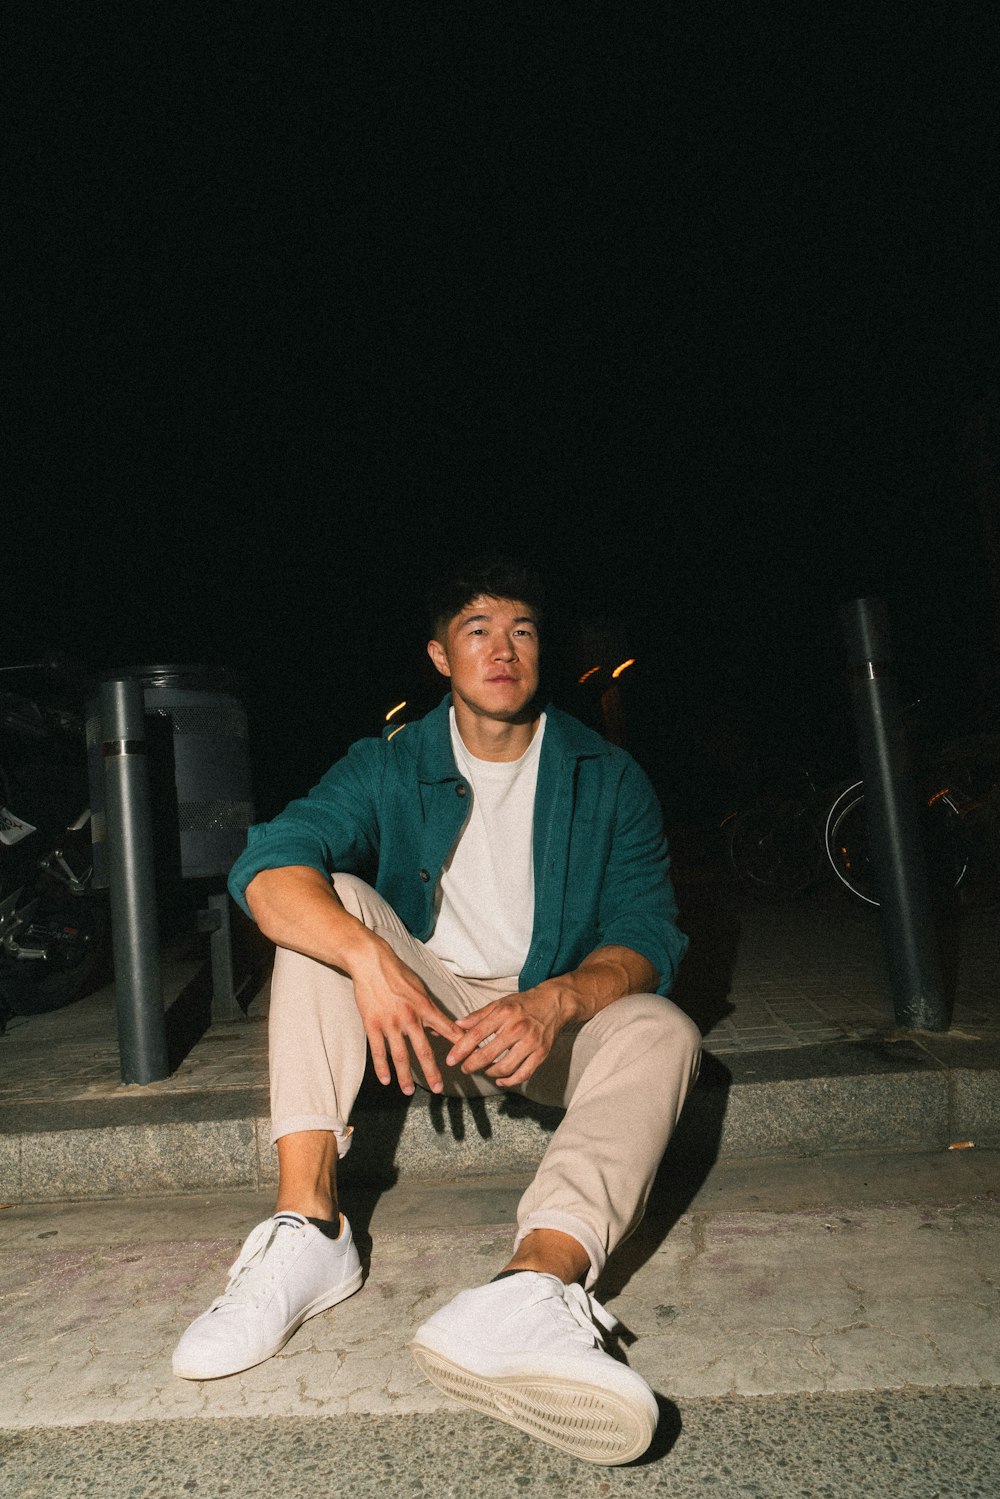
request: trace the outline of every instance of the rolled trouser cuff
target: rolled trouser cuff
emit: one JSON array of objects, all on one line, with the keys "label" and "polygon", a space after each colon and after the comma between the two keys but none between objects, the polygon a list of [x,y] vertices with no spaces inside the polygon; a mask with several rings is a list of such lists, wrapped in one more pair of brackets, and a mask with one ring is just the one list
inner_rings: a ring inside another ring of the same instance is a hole
[{"label": "rolled trouser cuff", "polygon": [[527,1217],[519,1226],[514,1243],[515,1252],[527,1234],[539,1229],[549,1229],[568,1235],[581,1244],[590,1261],[590,1267],[585,1283],[587,1290],[594,1285],[604,1267],[607,1255],[604,1243],[591,1227],[574,1215],[557,1211],[540,1210]]},{"label": "rolled trouser cuff", "polygon": [[279,1139],[292,1134],[317,1131],[331,1133],[336,1137],[338,1158],[343,1158],[350,1148],[354,1127],[341,1120],[322,1115],[303,1115],[272,1122],[271,1133],[271,1144],[276,1144]]}]

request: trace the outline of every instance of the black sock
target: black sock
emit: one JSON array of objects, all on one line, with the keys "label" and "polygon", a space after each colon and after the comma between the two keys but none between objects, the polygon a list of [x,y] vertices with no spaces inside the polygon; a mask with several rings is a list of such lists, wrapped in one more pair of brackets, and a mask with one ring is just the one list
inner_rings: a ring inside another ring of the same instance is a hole
[{"label": "black sock", "polygon": [[530,1271],[519,1269],[509,1269],[499,1273],[493,1277],[490,1283],[494,1283],[515,1275],[522,1273],[531,1273]]},{"label": "black sock", "polygon": [[339,1238],[341,1230],[339,1213],[336,1220],[328,1220],[312,1217],[307,1217],[307,1221],[319,1229],[322,1234],[333,1241]]}]

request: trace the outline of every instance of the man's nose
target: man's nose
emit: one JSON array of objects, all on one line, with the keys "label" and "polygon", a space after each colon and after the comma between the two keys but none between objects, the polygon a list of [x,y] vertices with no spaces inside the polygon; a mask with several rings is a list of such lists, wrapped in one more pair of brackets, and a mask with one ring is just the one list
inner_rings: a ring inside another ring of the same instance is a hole
[{"label": "man's nose", "polygon": [[508,637],[498,637],[494,647],[494,655],[496,659],[512,660],[516,658],[516,651],[513,639]]}]

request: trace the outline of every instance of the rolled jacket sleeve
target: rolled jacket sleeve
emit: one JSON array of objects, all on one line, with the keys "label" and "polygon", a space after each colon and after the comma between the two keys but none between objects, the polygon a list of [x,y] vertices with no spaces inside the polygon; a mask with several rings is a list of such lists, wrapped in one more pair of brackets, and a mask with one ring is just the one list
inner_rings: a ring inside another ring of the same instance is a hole
[{"label": "rolled jacket sleeve", "polygon": [[248,915],[245,890],[256,875],[266,869],[293,866],[312,867],[327,875],[333,872],[351,872],[373,879],[378,859],[379,837],[378,815],[381,741],[363,740],[352,746],[347,755],[333,766],[307,796],[294,801],[272,821],[250,827],[247,848],[234,865],[229,876],[229,893]]},{"label": "rolled jacket sleeve", "polygon": [[647,958],[659,975],[658,993],[667,994],[689,941],[676,925],[678,910],[669,873],[670,863],[658,800],[647,776],[633,760],[628,762],[620,784],[615,822],[600,895],[598,915],[601,944],[627,947]]}]

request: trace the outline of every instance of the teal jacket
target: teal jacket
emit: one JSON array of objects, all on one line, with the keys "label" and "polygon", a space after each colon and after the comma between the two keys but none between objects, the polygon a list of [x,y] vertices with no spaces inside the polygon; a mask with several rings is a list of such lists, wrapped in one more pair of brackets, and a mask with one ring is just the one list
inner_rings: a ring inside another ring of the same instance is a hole
[{"label": "teal jacket", "polygon": [[[677,908],[669,878],[669,862],[657,799],[647,776],[629,755],[558,709],[548,708],[539,764],[533,834],[535,906],[531,945],[518,982],[521,991],[575,968],[602,944],[628,947],[647,957],[659,975],[659,992],[666,994],[688,942],[675,925]],[[435,889],[444,864],[461,831],[468,811],[468,788],[455,765],[450,738],[448,697],[430,714],[388,738],[357,741],[306,797],[292,802],[274,821],[249,828],[247,848],[230,871],[229,890],[244,910],[246,885],[263,869],[297,865],[357,875],[374,885],[416,939],[427,940],[433,930]]]}]

